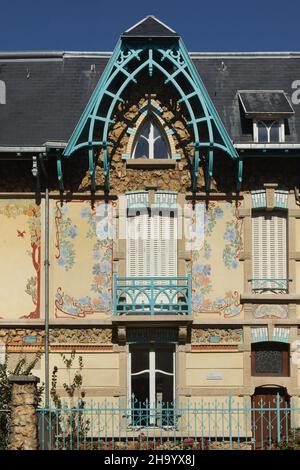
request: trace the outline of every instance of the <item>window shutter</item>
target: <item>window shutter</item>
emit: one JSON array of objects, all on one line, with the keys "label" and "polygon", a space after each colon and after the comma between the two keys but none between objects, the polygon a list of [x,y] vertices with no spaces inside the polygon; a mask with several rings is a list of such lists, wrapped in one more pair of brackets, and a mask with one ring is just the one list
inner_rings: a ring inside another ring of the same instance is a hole
[{"label": "window shutter", "polygon": [[285,280],[287,277],[287,234],[286,219],[285,215],[276,213],[271,215],[267,214],[254,216],[252,220],[252,275],[253,279],[261,279],[262,281],[254,282],[254,288],[275,288],[287,288],[285,282],[276,282],[272,281],[264,282],[266,280]]},{"label": "window shutter", "polygon": [[286,217],[282,217],[276,216],[275,218],[275,268],[278,279],[287,279],[287,222]]},{"label": "window shutter", "polygon": [[127,276],[134,277],[147,277],[151,276],[164,277],[175,277],[177,274],[177,217],[172,216],[168,213],[154,213],[151,217],[147,214],[127,218],[127,271]]},{"label": "window shutter", "polygon": [[143,277],[150,276],[150,263],[151,259],[150,248],[150,243],[151,239],[150,234],[151,229],[148,214],[142,214],[131,217],[127,217],[127,235],[126,266],[126,275],[130,277]]}]

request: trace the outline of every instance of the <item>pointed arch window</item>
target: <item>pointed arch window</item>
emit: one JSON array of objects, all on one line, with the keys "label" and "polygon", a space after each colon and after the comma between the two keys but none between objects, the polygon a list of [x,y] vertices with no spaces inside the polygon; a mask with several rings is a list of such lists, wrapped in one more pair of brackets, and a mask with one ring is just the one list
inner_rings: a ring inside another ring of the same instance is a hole
[{"label": "pointed arch window", "polygon": [[166,135],[159,124],[152,118],[147,118],[145,122],[142,125],[137,134],[136,140],[133,151],[132,158],[139,159],[166,159],[170,158],[170,151],[169,146]]}]

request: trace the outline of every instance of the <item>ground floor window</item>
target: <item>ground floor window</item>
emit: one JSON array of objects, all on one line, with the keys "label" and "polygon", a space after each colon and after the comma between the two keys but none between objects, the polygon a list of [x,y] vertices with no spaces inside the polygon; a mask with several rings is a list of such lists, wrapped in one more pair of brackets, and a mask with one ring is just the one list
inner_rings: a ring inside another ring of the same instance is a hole
[{"label": "ground floor window", "polygon": [[262,342],[252,344],[251,359],[252,357],[252,376],[289,376],[289,344],[285,343],[275,342]]},{"label": "ground floor window", "polygon": [[175,377],[175,349],[174,345],[164,345],[158,346],[145,345],[141,346],[135,345],[131,345],[129,349],[128,366],[128,370],[129,394],[131,410],[131,424],[138,426],[152,425],[155,426],[174,426],[174,421]]}]

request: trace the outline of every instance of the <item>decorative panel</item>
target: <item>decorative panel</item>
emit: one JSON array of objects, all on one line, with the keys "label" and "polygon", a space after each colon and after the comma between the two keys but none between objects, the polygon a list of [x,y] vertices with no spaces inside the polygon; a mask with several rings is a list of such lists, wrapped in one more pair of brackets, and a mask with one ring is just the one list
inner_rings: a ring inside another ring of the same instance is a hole
[{"label": "decorative panel", "polygon": [[253,310],[253,314],[254,318],[264,319],[271,318],[275,318],[284,319],[288,318],[288,306],[286,305],[274,304],[260,304],[262,305],[255,306]]},{"label": "decorative panel", "polygon": [[193,327],[191,334],[191,340],[192,344],[241,344],[243,341],[243,328],[214,329],[206,328],[202,329],[200,328],[194,329]]},{"label": "decorative panel", "polygon": [[[195,315],[202,313],[215,313],[225,318],[236,317],[242,313],[243,308],[240,302],[240,293],[243,289],[243,268],[239,258],[242,247],[242,220],[238,218],[236,203],[221,203],[211,202],[207,208],[204,203],[200,202],[195,206],[194,215],[194,223],[196,227],[197,241],[192,246],[192,308]],[[204,222],[198,223],[197,219]]]},{"label": "decorative panel", "polygon": [[40,318],[40,290],[41,280],[40,276],[41,260],[41,207],[35,204],[34,200],[23,200],[17,199],[3,200],[0,200],[0,254],[2,262],[1,290],[0,301],[0,319],[11,320],[20,318],[27,319],[35,319]]},{"label": "decorative panel", "polygon": [[93,207],[89,201],[74,201],[62,204],[58,201],[53,201],[51,213],[52,219],[52,259],[51,263],[52,269],[52,301],[51,310],[56,318],[67,318],[74,319],[106,314],[112,314],[112,270],[113,238],[114,230],[113,217],[114,203],[108,204],[96,202]]}]

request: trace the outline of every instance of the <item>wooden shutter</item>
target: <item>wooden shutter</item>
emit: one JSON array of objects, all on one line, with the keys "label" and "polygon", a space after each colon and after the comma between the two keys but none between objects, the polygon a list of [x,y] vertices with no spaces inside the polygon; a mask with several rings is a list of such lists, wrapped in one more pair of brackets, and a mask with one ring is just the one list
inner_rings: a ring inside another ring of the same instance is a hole
[{"label": "wooden shutter", "polygon": [[[252,275],[253,279],[287,279],[287,233],[286,218],[285,214],[275,213],[270,214],[266,213],[257,215],[252,218]],[[269,282],[262,285],[265,287],[274,288],[279,287],[278,283]],[[254,287],[260,285],[260,283],[254,283]]]}]

